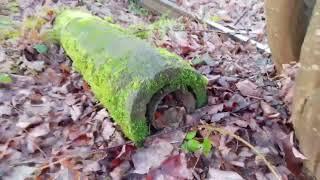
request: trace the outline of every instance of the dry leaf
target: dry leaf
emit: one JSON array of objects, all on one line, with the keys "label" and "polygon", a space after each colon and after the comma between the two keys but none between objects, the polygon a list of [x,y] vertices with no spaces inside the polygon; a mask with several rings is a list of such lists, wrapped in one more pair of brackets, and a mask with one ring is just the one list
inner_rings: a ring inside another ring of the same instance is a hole
[{"label": "dry leaf", "polygon": [[0,117],[3,115],[11,115],[12,108],[8,105],[10,104],[6,102],[2,105],[0,105]]},{"label": "dry leaf", "polygon": [[96,172],[100,170],[101,170],[100,163],[99,165],[98,161],[93,161],[89,163],[84,166],[83,171],[86,172]]},{"label": "dry leaf", "polygon": [[19,116],[19,120],[16,125],[16,126],[22,128],[27,128],[32,125],[38,124],[42,122],[43,122],[42,118],[39,116],[28,117],[26,114],[22,114],[24,115]]},{"label": "dry leaf", "polygon": [[222,103],[220,104],[209,106],[208,110],[208,114],[215,114],[223,110],[224,106],[224,104]]},{"label": "dry leaf", "polygon": [[295,157],[299,158],[303,160],[309,159],[306,157],[294,147],[292,147],[292,151]]},{"label": "dry leaf", "polygon": [[82,114],[82,110],[81,110],[82,108],[81,107],[76,105],[72,105],[72,108],[71,106],[70,111],[71,117],[73,121],[77,121],[80,117]]},{"label": "dry leaf", "polygon": [[222,119],[230,116],[230,112],[224,112],[220,113],[217,113],[212,115],[211,120],[211,122],[218,122],[222,120]]},{"label": "dry leaf", "polygon": [[3,177],[3,180],[26,180],[24,179],[32,177],[32,174],[38,169],[35,167],[26,166],[22,165],[24,166],[18,166],[13,168],[9,173],[10,174]]},{"label": "dry leaf", "polygon": [[39,137],[47,135],[50,132],[49,123],[44,123],[42,124],[38,126],[37,126],[30,131],[29,134],[30,136],[35,137]]},{"label": "dry leaf", "polygon": [[132,156],[132,160],[135,168],[134,172],[140,174],[144,174],[148,173],[151,168],[155,168],[159,166],[171,153],[173,149],[173,146],[169,143],[163,140],[159,140],[157,143],[153,144],[149,147],[144,149],[140,149]]},{"label": "dry leaf", "polygon": [[233,171],[223,171],[218,169],[210,168],[208,172],[208,178],[206,179],[211,180],[244,180],[239,174]]},{"label": "dry leaf", "polygon": [[262,110],[265,117],[273,118],[281,116],[280,115],[280,113],[274,108],[267,103],[263,101],[261,101],[260,104]]},{"label": "dry leaf", "polygon": [[161,166],[157,168],[150,171],[147,176],[146,179],[153,179],[157,180],[164,179],[168,180],[185,179],[191,179],[192,177],[192,170],[187,167],[187,162],[185,156],[186,155],[182,153],[180,154],[171,156],[164,161],[161,165]]},{"label": "dry leaf", "polygon": [[101,110],[97,112],[96,116],[93,118],[99,121],[103,121],[105,118],[109,117],[109,113],[105,110],[107,109],[101,109]]},{"label": "dry leaf", "polygon": [[102,136],[105,140],[109,140],[110,138],[113,134],[115,130],[115,128],[113,126],[112,122],[110,122],[110,121],[106,119],[106,120],[103,121],[102,126]]},{"label": "dry leaf", "polygon": [[5,49],[0,46],[0,63],[4,62],[5,61],[6,55],[4,50]]},{"label": "dry leaf", "polygon": [[131,167],[130,163],[129,161],[125,161],[123,162],[118,166],[116,168],[115,167],[111,173],[110,171],[110,176],[111,176],[113,180],[121,180],[125,174]]},{"label": "dry leaf", "polygon": [[260,97],[262,92],[261,91],[258,87],[257,85],[250,81],[246,79],[246,80],[241,81],[236,84],[237,89],[238,88],[242,95],[247,96]]}]

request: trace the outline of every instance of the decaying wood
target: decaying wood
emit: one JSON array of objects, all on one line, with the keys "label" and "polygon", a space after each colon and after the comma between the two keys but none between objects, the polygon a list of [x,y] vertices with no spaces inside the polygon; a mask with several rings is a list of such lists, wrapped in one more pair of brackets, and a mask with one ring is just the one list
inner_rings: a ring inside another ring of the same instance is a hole
[{"label": "decaying wood", "polygon": [[320,114],[319,116],[320,108],[320,52],[320,2],[317,0],[313,13],[302,48],[300,61],[301,65],[296,81],[294,105],[293,110],[293,121],[296,133],[297,136],[300,142],[300,147],[307,158],[306,165],[312,174],[314,174],[319,180],[320,176],[320,142],[319,144],[320,136]]},{"label": "decaying wood", "polygon": [[140,2],[142,6],[154,12],[154,13],[161,14],[170,15],[170,17],[176,17],[185,16],[196,20],[205,23],[211,27],[218,30],[230,35],[233,38],[241,41],[248,42],[252,43],[253,44],[257,47],[257,49],[261,50],[264,52],[270,53],[270,50],[267,44],[262,44],[254,40],[253,40],[246,36],[238,33],[234,30],[233,30],[213,21],[205,19],[205,20],[198,17],[192,13],[185,10],[179,7],[174,3],[170,1],[166,0],[141,0]]},{"label": "decaying wood", "polygon": [[66,10],[59,14],[56,19],[54,27],[58,35],[58,39],[65,51],[73,61],[73,67],[80,73],[89,85],[96,98],[100,100],[101,104],[108,108],[108,112],[121,128],[126,136],[137,144],[141,143],[149,133],[149,129],[148,124],[149,120],[146,116],[147,108],[151,98],[165,87],[169,89],[173,92],[179,90],[188,89],[192,90],[196,103],[195,107],[199,108],[206,104],[207,100],[207,94],[206,90],[207,80],[205,77],[198,73],[187,63],[182,58],[163,49],[158,49],[154,48],[142,40],[134,36],[126,34],[124,30],[97,17],[80,11],[72,10]]},{"label": "decaying wood", "polygon": [[272,52],[273,60],[277,68],[280,72],[282,68],[282,64],[287,64],[293,61],[298,61],[300,54],[301,47],[303,42],[313,5],[313,0],[306,0],[306,2],[302,0],[266,0],[265,10],[267,17],[267,23],[268,41]]}]

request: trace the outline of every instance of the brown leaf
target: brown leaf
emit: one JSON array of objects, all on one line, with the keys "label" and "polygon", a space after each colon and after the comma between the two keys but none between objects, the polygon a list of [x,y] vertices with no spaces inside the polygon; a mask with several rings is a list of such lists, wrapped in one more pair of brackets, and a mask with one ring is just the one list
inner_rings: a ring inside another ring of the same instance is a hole
[{"label": "brown leaf", "polygon": [[214,114],[215,114],[223,110],[224,106],[224,104],[222,103],[220,104],[209,106],[208,110],[208,114],[211,114],[209,115]]},{"label": "brown leaf", "polygon": [[70,111],[71,117],[73,121],[77,121],[80,117],[82,114],[82,108],[81,106],[73,105],[72,105],[70,109]]},{"label": "brown leaf", "polygon": [[93,143],[93,134],[91,133],[84,133],[86,134],[82,134],[75,139],[73,140],[72,144],[76,146],[80,146],[93,145],[94,141]]},{"label": "brown leaf", "polygon": [[179,125],[182,121],[184,116],[185,116],[186,112],[185,108],[181,107],[182,108],[176,107],[170,107],[170,108],[159,114],[157,118],[152,122],[153,126],[160,129],[160,128],[171,127],[178,127]]},{"label": "brown leaf", "polygon": [[117,180],[121,180],[123,177],[128,171],[129,169],[130,171],[131,166],[129,161],[125,161],[123,162],[118,166],[116,168],[115,167],[111,173],[110,171],[110,177],[111,175],[112,179]]},{"label": "brown leaf", "polygon": [[305,160],[309,158],[306,157],[294,147],[292,147],[292,151],[293,153],[296,158],[301,158],[299,159]]},{"label": "brown leaf", "polygon": [[20,116],[19,115],[19,120],[16,125],[16,126],[25,129],[23,128],[28,128],[29,126],[38,124],[42,122],[43,122],[43,120],[40,116],[36,116],[30,117],[25,114],[24,114]]},{"label": "brown leaf", "polygon": [[38,93],[33,93],[30,97],[31,104],[42,104],[43,103],[42,99],[42,95]]},{"label": "brown leaf", "polygon": [[83,167],[83,171],[86,172],[96,172],[100,170],[101,170],[100,164],[96,161],[91,161],[88,163],[87,161],[87,164]]},{"label": "brown leaf", "polygon": [[282,140],[284,148],[285,156],[285,160],[287,164],[287,168],[294,174],[298,176],[301,172],[302,168],[302,160],[299,158],[298,158],[293,154],[292,147],[291,143],[289,141],[289,137],[286,138]]},{"label": "brown leaf", "polygon": [[1,177],[5,180],[15,179],[16,180],[21,180],[25,179],[32,178],[32,174],[38,169],[36,167],[32,167],[23,165],[21,166],[17,166],[10,170],[10,172],[8,172],[8,175],[3,176],[5,177]]},{"label": "brown leaf", "polygon": [[187,168],[187,163],[184,154],[179,154],[177,155],[171,156],[164,161],[161,165],[160,167],[150,171],[147,176],[146,178],[147,180],[158,179],[166,179],[170,180],[181,179],[191,179],[192,175],[192,170]]},{"label": "brown leaf", "polygon": [[208,84],[211,85],[212,85],[220,79],[221,75],[208,75],[206,76],[208,80]]},{"label": "brown leaf", "polygon": [[100,109],[102,110],[98,111],[94,118],[94,119],[98,121],[102,121],[106,118],[109,117],[109,113],[105,110],[107,109]]},{"label": "brown leaf", "polygon": [[279,146],[282,147],[285,155],[285,160],[287,167],[293,174],[297,176],[301,173],[302,169],[302,159],[296,157],[293,152],[293,148],[294,146],[292,140],[293,142],[293,134],[291,135],[285,134],[279,126],[274,126],[272,129],[273,137],[274,135],[276,139]]},{"label": "brown leaf", "polygon": [[5,61],[6,55],[4,50],[5,49],[0,46],[0,62],[3,63]]},{"label": "brown leaf", "polygon": [[210,168],[208,172],[208,180],[228,180],[226,179],[231,180],[244,180],[239,174],[233,171],[225,171],[217,169],[211,168]]},{"label": "brown leaf", "polygon": [[50,131],[49,123],[44,123],[42,124],[38,126],[37,126],[30,131],[29,134],[30,136],[35,137],[39,137],[47,135]]},{"label": "brown leaf", "polygon": [[106,119],[106,120],[103,121],[102,126],[102,136],[105,140],[109,140],[113,133],[114,133],[115,129],[113,126],[112,122],[110,122],[110,121]]},{"label": "brown leaf", "polygon": [[236,84],[237,89],[238,88],[242,95],[247,96],[260,97],[262,92],[258,87],[257,85],[250,81],[246,79],[246,80],[241,81]]},{"label": "brown leaf", "polygon": [[90,85],[86,82],[84,80],[83,84],[83,88],[85,92],[90,92]]},{"label": "brown leaf", "polygon": [[11,115],[12,107],[10,107],[10,103],[8,102],[6,102],[1,105],[0,106],[0,117],[3,115]]},{"label": "brown leaf", "polygon": [[266,117],[272,118],[279,117],[280,115],[280,113],[274,108],[267,103],[263,101],[261,101],[260,104],[261,107],[264,115]]},{"label": "brown leaf", "polygon": [[230,116],[230,112],[224,112],[220,113],[217,113],[212,115],[211,120],[211,122],[218,122],[224,118],[225,118]]},{"label": "brown leaf", "polygon": [[135,168],[134,172],[140,174],[144,174],[148,173],[151,168],[155,168],[161,165],[161,164],[171,153],[173,149],[173,146],[169,143],[163,140],[159,140],[157,143],[153,144],[149,147],[144,149],[140,149],[132,156],[132,160]]},{"label": "brown leaf", "polygon": [[286,104],[287,105],[289,106],[289,111],[291,111],[291,107],[294,95],[294,86],[290,87],[290,88],[283,99],[283,100]]}]

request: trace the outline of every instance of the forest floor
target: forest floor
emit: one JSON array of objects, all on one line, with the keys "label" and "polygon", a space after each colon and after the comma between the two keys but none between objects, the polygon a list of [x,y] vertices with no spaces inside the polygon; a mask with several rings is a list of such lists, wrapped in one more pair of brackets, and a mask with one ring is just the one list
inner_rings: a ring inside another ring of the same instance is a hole
[{"label": "forest floor", "polygon": [[[238,180],[243,179],[271,180],[279,176],[283,179],[305,179],[301,164],[306,157],[299,152],[290,117],[294,82],[297,65],[287,65],[281,76],[276,74],[270,54],[258,51],[254,45],[233,40],[227,34],[210,29],[205,25],[184,17],[171,21],[153,14],[135,4],[122,0],[90,0],[86,1],[72,0],[6,0],[0,2],[0,179],[23,179],[30,177],[41,179],[207,179],[217,180],[228,179]],[[150,136],[142,147],[138,147],[123,136],[121,130],[93,95],[88,84],[82,79],[81,75],[73,70],[71,61],[58,44],[47,40],[45,35],[52,27],[56,9],[61,7],[78,8],[83,9],[103,18],[111,17],[112,21],[124,27],[136,27],[135,33],[140,36],[143,31],[145,40],[157,47],[162,47],[179,55],[192,64],[195,69],[209,79],[208,92],[208,105],[185,117],[187,122],[197,122],[198,125],[170,130]],[[178,5],[204,18],[208,18],[238,31],[243,31],[252,38],[260,42],[266,43],[265,20],[262,0],[176,0]],[[239,136],[222,134],[207,128],[215,126]],[[209,148],[204,146],[204,139],[209,140]],[[268,163],[274,168],[276,172],[271,172]],[[245,140],[248,144],[242,143],[238,136]]]}]

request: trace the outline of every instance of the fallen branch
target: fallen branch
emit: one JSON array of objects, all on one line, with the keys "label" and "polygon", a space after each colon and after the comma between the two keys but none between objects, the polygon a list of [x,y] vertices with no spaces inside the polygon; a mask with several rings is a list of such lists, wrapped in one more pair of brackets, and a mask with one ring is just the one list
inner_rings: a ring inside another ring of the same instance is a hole
[{"label": "fallen branch", "polygon": [[256,46],[257,48],[258,49],[270,54],[271,53],[270,49],[267,44],[263,44],[251,39],[252,38],[239,34],[237,34],[235,30],[233,30],[213,21],[205,19],[203,19],[190,12],[189,12],[182,8],[178,6],[174,3],[168,0],[140,0],[140,4],[144,7],[156,13],[161,14],[167,14],[173,17],[176,17],[185,16],[198,21],[206,24],[215,29],[223,32],[227,34],[228,34],[235,39],[237,39],[244,42],[248,42]]},{"label": "fallen branch", "polygon": [[241,21],[244,16],[245,18],[246,13],[247,14],[249,10],[247,7],[244,12],[242,14],[236,21],[234,24],[235,27],[240,21]]}]

